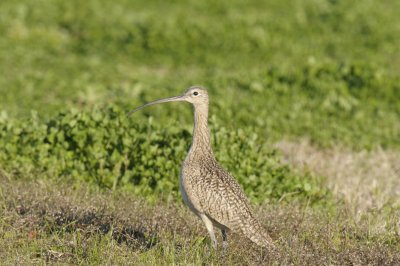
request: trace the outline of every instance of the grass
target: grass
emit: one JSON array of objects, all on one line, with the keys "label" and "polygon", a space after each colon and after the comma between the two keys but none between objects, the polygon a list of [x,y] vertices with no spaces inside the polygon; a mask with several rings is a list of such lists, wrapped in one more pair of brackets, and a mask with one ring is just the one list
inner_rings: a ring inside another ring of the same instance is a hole
[{"label": "grass", "polygon": [[[268,2],[264,1],[132,1],[122,0],[54,1],[4,0],[0,3],[0,169],[0,259],[4,265],[24,264],[137,265],[162,264],[263,264],[400,265],[399,208],[400,88],[399,1],[347,1],[325,0]],[[128,120],[125,116],[127,111],[148,101],[179,94],[194,83],[206,86],[210,93],[210,124],[216,157],[238,180],[255,205],[257,215],[276,241],[279,252],[275,254],[260,250],[239,236],[233,234],[230,249],[225,253],[211,251],[205,227],[178,200],[178,169],[190,144],[193,119],[189,106],[173,104],[144,110]]]},{"label": "grass", "polygon": [[399,192],[400,190],[400,155],[398,151],[377,149],[372,151],[354,151],[350,150],[346,147],[340,146],[330,149],[322,149],[310,144],[306,139],[298,142],[290,142],[284,140],[275,144],[275,147],[282,151],[286,162],[301,171],[307,170],[327,177],[326,182],[336,196],[345,201],[347,206],[353,209],[354,213],[367,210],[380,210],[386,207],[400,207],[400,202]]},{"label": "grass", "polygon": [[400,263],[400,245],[398,221],[400,215],[398,211],[387,212],[383,210],[371,211],[356,215],[344,208],[340,208],[337,213],[330,215],[303,205],[276,204],[257,207],[257,215],[268,230],[275,241],[279,252],[273,254],[260,250],[251,243],[237,235],[229,235],[230,246],[226,253],[211,251],[206,231],[200,221],[179,203],[169,202],[159,202],[150,205],[139,198],[126,194],[94,191],[88,187],[73,188],[69,185],[44,182],[17,182],[3,178],[1,182],[2,189],[0,234],[3,240],[0,245],[0,258],[4,264],[60,264],[64,263],[83,265],[105,264],[110,265],[120,264],[135,265],[178,264],[247,264],[251,265],[274,264],[318,265],[323,264],[391,265]]}]

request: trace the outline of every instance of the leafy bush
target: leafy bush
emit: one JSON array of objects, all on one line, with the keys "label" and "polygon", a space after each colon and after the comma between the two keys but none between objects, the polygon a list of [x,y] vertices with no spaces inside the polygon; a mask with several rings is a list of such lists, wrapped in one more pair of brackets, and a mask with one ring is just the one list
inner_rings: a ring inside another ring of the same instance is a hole
[{"label": "leafy bush", "polygon": [[[191,143],[191,132],[177,125],[164,128],[151,124],[151,117],[146,125],[140,125],[115,106],[104,109],[82,112],[72,111],[59,114],[46,123],[40,123],[34,113],[27,121],[16,121],[3,116],[0,120],[0,160],[3,169],[15,176],[23,176],[32,172],[37,176],[44,175],[48,177],[94,183],[102,187],[117,189],[123,188],[148,197],[164,195],[176,195],[179,190],[179,168]],[[249,196],[257,201],[277,200],[290,194],[299,199],[308,199],[313,203],[326,200],[330,194],[323,186],[322,180],[309,174],[295,174],[286,166],[280,163],[278,154],[273,150],[267,149],[261,139],[254,133],[248,130],[228,130],[212,120],[213,124],[212,129],[213,143],[217,157],[223,165],[229,169],[239,181]]]}]

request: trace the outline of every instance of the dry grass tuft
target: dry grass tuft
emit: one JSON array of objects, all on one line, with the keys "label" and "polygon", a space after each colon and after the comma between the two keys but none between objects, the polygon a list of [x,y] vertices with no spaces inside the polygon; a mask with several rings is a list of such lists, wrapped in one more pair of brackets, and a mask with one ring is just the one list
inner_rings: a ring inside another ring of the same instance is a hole
[{"label": "dry grass tuft", "polygon": [[347,204],[356,212],[373,209],[381,209],[386,206],[400,206],[400,152],[377,149],[370,151],[352,151],[343,147],[335,147],[331,149],[319,149],[306,140],[299,142],[282,141],[274,145],[284,153],[288,163],[302,170],[306,169],[316,173],[327,177],[328,185],[340,199],[344,199]]}]

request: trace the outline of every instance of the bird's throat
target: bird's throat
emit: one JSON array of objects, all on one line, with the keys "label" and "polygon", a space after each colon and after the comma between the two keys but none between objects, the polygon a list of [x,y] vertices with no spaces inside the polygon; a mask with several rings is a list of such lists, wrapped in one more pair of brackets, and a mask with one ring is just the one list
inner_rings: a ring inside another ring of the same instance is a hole
[{"label": "bird's throat", "polygon": [[208,154],[212,155],[212,152],[210,136],[210,131],[208,127],[208,105],[202,105],[200,106],[194,106],[194,120],[193,139],[191,148],[190,152],[200,152],[203,154]]}]

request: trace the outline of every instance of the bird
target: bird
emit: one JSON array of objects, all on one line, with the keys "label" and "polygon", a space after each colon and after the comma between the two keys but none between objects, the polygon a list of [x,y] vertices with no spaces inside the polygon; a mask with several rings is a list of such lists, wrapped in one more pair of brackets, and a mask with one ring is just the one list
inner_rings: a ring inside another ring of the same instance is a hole
[{"label": "bird", "polygon": [[256,218],[248,200],[243,190],[234,177],[217,162],[212,149],[208,121],[209,97],[207,89],[200,86],[192,86],[185,91],[182,95],[158,100],[145,104],[129,112],[128,116],[146,107],[161,103],[182,101],[192,103],[194,111],[194,123],[192,141],[190,148],[182,164],[180,172],[180,190],[184,201],[191,211],[201,219],[205,226],[211,239],[213,248],[217,248],[217,241],[214,230],[214,226],[220,230],[222,235],[222,245],[225,250],[228,246],[227,233],[232,232],[240,234],[246,237],[259,246],[272,250],[276,249],[273,241],[267,232]]}]

